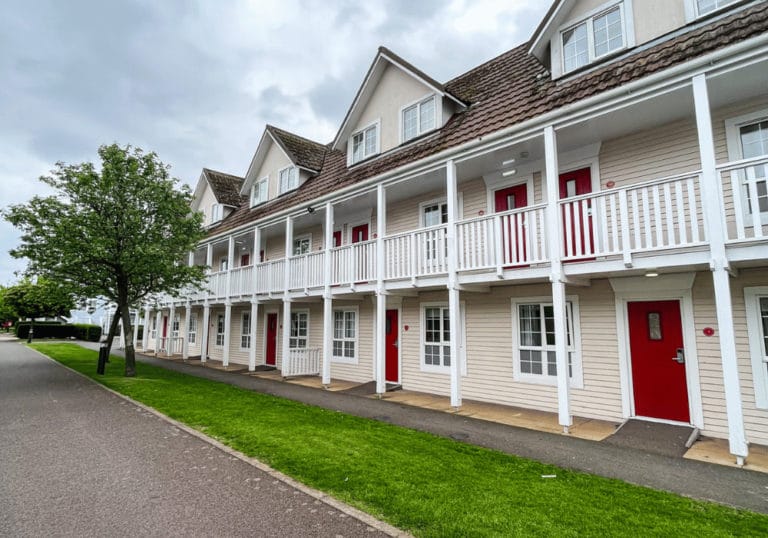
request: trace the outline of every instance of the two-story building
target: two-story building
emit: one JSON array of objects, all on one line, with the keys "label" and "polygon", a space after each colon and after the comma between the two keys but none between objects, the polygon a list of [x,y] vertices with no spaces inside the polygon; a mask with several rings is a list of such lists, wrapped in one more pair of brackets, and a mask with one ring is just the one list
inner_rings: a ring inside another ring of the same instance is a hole
[{"label": "two-story building", "polygon": [[450,396],[454,408],[467,399],[554,412],[566,432],[575,416],[617,421],[635,418],[690,425],[709,436],[729,439],[731,453],[742,463],[751,443],[768,443],[768,1],[705,0],[556,0],[530,41],[442,84],[391,51],[380,47],[333,141],[324,145],[268,125],[243,178],[203,169],[192,209],[204,211],[210,234],[188,261],[210,267],[207,289],[148,306],[144,349],[257,366],[272,365],[286,375],[321,375],[323,380],[375,381],[379,394],[395,383],[405,389]]}]

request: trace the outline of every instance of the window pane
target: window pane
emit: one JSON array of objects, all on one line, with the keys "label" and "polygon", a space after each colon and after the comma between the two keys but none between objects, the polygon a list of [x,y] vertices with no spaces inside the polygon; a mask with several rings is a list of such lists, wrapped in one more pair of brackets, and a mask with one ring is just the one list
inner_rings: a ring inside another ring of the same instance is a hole
[{"label": "window pane", "polygon": [[373,155],[376,151],[376,140],[377,132],[376,127],[371,127],[365,131],[365,156]]},{"label": "window pane", "polygon": [[727,5],[735,2],[737,0],[697,0],[699,15],[703,15],[716,9]]},{"label": "window pane", "polygon": [[354,353],[354,348],[355,342],[351,341],[346,341],[348,342],[344,342],[344,356],[348,358],[354,358],[355,354]]},{"label": "window pane", "polygon": [[333,343],[333,356],[338,357],[342,357],[343,355],[343,342],[336,340]]},{"label": "window pane", "polygon": [[443,342],[450,342],[450,330],[449,315],[449,311],[447,308],[443,310]]},{"label": "window pane", "polygon": [[443,365],[446,366],[450,366],[451,363],[450,348],[449,346],[444,346],[442,347],[443,353]]},{"label": "window pane", "polygon": [[358,162],[364,158],[364,137],[363,133],[359,133],[353,136],[353,162]]},{"label": "window pane", "polygon": [[554,319],[553,308],[550,304],[544,307],[545,324],[546,342],[547,345],[554,346],[555,344],[555,334]]},{"label": "window pane", "polygon": [[419,132],[423,133],[433,129],[435,126],[435,98],[433,97],[421,103],[420,108],[420,121]]},{"label": "window pane", "polygon": [[522,346],[541,346],[541,332],[540,309],[539,305],[519,305],[520,334],[520,341]]},{"label": "window pane", "polygon": [[344,330],[343,312],[334,312],[334,338],[339,339],[343,338]]},{"label": "window pane", "polygon": [[417,106],[415,105],[408,108],[403,111],[403,140],[408,140],[418,135],[417,126],[418,128],[417,119]]},{"label": "window pane", "polygon": [[424,207],[424,221],[425,227],[435,226],[441,224],[441,211],[440,204],[436,204]]},{"label": "window pane", "polygon": [[595,56],[600,56],[612,51],[619,49],[623,45],[621,15],[619,6],[612,10],[597,17],[593,20],[594,36]]},{"label": "window pane", "polygon": [[768,297],[764,297],[760,299],[760,315],[762,323],[763,338],[764,348],[764,357],[768,357]]},{"label": "window pane", "polygon": [[355,338],[355,312],[346,312],[345,315],[346,319],[345,320],[345,338]]},{"label": "window pane", "polygon": [[587,64],[588,58],[587,25],[584,23],[563,33],[562,37],[563,45],[564,69],[567,72]]},{"label": "window pane", "polygon": [[768,154],[768,119],[754,124],[741,127],[740,132],[743,157],[746,159],[760,156]]},{"label": "window pane", "polygon": [[547,351],[547,374],[550,376],[556,376],[557,374],[556,353],[553,351]]}]

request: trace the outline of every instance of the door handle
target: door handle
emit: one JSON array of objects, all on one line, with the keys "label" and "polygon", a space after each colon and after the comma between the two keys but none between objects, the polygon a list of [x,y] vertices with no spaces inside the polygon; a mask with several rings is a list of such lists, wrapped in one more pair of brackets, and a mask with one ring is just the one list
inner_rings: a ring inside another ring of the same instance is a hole
[{"label": "door handle", "polygon": [[672,361],[673,360],[680,364],[684,364],[685,362],[685,355],[684,348],[678,348],[676,351],[676,356],[672,357]]}]

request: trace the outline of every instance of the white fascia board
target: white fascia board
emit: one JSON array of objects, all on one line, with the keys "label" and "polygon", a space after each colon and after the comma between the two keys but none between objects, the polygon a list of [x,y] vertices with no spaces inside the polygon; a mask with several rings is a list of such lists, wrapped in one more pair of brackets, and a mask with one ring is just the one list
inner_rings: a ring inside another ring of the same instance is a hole
[{"label": "white fascia board", "polygon": [[562,0],[558,0],[558,4],[546,23],[528,49],[528,53],[534,55],[541,60],[546,46],[549,42],[553,27],[559,26],[558,21],[562,16],[563,8],[566,2]]}]

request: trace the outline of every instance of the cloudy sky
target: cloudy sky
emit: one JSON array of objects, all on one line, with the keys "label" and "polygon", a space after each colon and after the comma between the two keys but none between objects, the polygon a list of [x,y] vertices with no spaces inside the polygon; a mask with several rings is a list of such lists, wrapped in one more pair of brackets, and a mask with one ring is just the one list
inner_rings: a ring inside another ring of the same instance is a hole
[{"label": "cloudy sky", "polygon": [[[46,191],[36,178],[48,172],[56,161],[71,163],[95,160],[98,145],[110,143],[131,144],[157,152],[178,179],[194,185],[203,166],[243,176],[267,122],[321,142],[331,141],[379,45],[387,46],[441,82],[445,81],[527,40],[550,4],[549,0],[176,0],[6,0],[0,27],[0,207],[21,202]],[[5,221],[0,222],[0,284],[12,284],[25,262],[12,259],[7,253],[18,241],[17,231]]]}]

